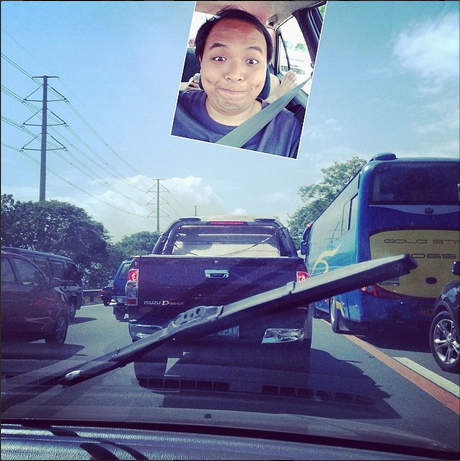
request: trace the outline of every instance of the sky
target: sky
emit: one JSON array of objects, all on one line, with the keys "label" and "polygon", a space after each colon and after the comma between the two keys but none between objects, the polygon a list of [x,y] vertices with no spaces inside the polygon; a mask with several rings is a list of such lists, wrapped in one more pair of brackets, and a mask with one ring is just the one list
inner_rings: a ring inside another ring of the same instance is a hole
[{"label": "sky", "polygon": [[303,133],[297,160],[170,136],[170,133],[195,1],[64,1],[1,1],[1,116],[1,194],[12,194],[15,201],[39,201],[40,182],[40,138],[43,76],[49,76],[46,199],[70,203],[84,209],[92,219],[103,224],[113,243],[137,232],[164,230],[170,221],[180,216],[224,214],[248,214],[278,217],[285,225],[302,204],[299,188],[323,181],[323,168],[357,157],[367,160],[380,152],[393,152],[399,157],[459,157],[459,1],[375,1],[328,2]]}]

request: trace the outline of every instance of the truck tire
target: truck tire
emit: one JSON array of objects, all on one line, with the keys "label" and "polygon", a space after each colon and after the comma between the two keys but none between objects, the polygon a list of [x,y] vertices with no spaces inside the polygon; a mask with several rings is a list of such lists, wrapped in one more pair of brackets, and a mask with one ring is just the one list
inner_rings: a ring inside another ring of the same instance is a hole
[{"label": "truck tire", "polygon": [[77,309],[76,306],[75,300],[71,300],[69,303],[69,316],[70,320],[73,320],[75,318]]},{"label": "truck tire", "polygon": [[114,313],[116,320],[121,321],[123,321],[125,317],[125,313],[124,311],[117,308],[114,308]]}]

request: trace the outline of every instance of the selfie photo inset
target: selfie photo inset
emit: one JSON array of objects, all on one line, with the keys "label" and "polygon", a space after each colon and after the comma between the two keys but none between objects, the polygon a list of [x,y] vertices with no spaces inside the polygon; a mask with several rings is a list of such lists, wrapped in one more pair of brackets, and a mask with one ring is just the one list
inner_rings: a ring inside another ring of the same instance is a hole
[{"label": "selfie photo inset", "polygon": [[171,135],[290,158],[297,158],[312,83],[314,66],[318,50],[321,31],[326,9],[326,3],[318,7],[316,2],[306,1],[249,1],[217,2],[197,1],[193,15],[179,87],[177,103],[172,123]]}]

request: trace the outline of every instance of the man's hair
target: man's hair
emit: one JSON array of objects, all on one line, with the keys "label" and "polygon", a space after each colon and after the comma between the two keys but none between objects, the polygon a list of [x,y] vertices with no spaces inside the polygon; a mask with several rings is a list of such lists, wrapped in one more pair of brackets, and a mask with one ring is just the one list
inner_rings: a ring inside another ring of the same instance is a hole
[{"label": "man's hair", "polygon": [[237,19],[254,25],[263,35],[265,39],[267,47],[267,63],[270,62],[273,51],[273,46],[270,34],[262,22],[254,15],[244,10],[236,8],[232,6],[227,6],[216,13],[216,15],[206,21],[198,30],[195,40],[195,54],[200,61],[203,57],[206,40],[214,26],[220,21],[224,19]]}]

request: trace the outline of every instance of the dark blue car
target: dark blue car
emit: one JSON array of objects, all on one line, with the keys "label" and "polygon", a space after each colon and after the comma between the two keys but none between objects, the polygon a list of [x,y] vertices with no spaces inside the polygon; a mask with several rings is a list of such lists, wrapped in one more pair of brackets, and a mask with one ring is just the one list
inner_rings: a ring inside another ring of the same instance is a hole
[{"label": "dark blue car", "polygon": [[125,316],[127,312],[126,300],[125,287],[128,273],[130,265],[132,260],[128,259],[123,261],[122,261],[117,271],[113,280],[112,291],[110,305],[113,306],[113,313],[116,319],[120,321],[124,320]]},{"label": "dark blue car", "polygon": [[[430,345],[431,351],[437,363],[442,370],[450,372],[459,372],[460,366],[460,338],[459,334],[460,330],[459,313],[459,291],[460,279],[458,278],[445,284],[435,303],[434,317],[430,329]],[[459,277],[460,274],[460,261],[454,262],[452,272]]]}]

